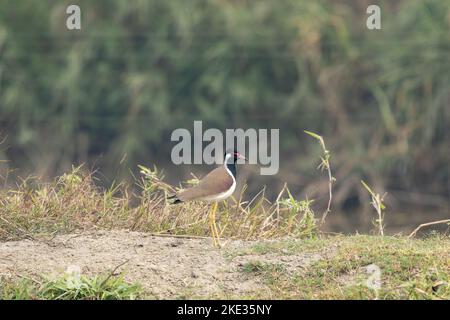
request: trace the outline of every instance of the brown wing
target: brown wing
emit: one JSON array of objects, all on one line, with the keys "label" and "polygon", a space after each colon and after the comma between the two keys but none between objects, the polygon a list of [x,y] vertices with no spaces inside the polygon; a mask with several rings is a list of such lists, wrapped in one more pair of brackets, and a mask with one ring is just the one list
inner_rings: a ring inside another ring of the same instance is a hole
[{"label": "brown wing", "polygon": [[215,195],[227,191],[233,184],[233,179],[224,166],[220,166],[209,173],[204,178],[200,180],[199,184],[195,186],[181,192],[176,195],[180,200],[185,201],[200,199],[206,197]]}]

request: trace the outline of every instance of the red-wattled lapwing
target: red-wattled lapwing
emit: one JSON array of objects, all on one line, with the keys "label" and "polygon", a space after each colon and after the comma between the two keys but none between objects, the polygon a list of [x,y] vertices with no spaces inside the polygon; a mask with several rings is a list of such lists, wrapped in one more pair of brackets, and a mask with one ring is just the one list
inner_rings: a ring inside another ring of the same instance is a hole
[{"label": "red-wattled lapwing", "polygon": [[237,159],[242,159],[246,160],[246,158],[236,151],[227,151],[224,156],[224,164],[213,170],[208,174],[196,185],[188,189],[178,192],[174,195],[167,197],[170,199],[175,199],[174,204],[189,201],[203,201],[214,202],[209,217],[210,226],[214,245],[220,247],[221,247],[218,230],[217,228],[215,215],[219,201],[223,200],[232,195],[236,187],[236,163]]}]

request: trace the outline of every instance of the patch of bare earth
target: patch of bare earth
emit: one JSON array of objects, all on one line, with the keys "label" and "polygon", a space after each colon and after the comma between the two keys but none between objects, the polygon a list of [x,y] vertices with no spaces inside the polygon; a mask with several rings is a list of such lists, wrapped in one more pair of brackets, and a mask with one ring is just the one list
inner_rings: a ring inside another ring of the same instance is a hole
[{"label": "patch of bare earth", "polygon": [[144,233],[124,231],[97,231],[89,233],[62,235],[56,237],[49,243],[27,240],[4,242],[0,243],[0,276],[16,278],[21,276],[36,277],[46,276],[51,277],[64,273],[69,266],[78,266],[85,275],[109,274],[118,266],[117,273],[123,272],[127,281],[139,283],[150,297],[158,298],[199,297],[236,297],[255,294],[267,296],[269,293],[261,278],[242,272],[242,267],[245,262],[256,260],[281,264],[288,270],[295,270],[307,267],[311,263],[320,259],[320,255],[302,254],[290,255],[274,254],[258,255],[250,254],[227,258],[227,253],[237,250],[243,253],[256,242],[230,241],[223,250],[213,248],[210,239],[175,238],[155,236]]}]

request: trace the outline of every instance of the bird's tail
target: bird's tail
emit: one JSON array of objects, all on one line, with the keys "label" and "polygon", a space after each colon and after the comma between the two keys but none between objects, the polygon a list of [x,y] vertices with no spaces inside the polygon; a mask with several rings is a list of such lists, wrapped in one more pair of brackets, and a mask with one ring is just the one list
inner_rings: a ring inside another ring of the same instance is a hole
[{"label": "bird's tail", "polygon": [[172,194],[174,195],[170,195],[166,198],[169,199],[173,199],[173,202],[170,204],[177,204],[183,202],[183,201],[178,198],[177,194]]}]

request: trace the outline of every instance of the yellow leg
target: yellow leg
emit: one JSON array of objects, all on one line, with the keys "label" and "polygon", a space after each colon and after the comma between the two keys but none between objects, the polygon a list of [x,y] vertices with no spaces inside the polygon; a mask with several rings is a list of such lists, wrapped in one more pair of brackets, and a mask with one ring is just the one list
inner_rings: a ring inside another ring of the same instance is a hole
[{"label": "yellow leg", "polygon": [[210,226],[213,242],[214,246],[219,247],[220,247],[219,235],[218,232],[215,220],[215,215],[217,208],[217,202],[214,202],[214,203],[211,210],[209,219],[210,221]]},{"label": "yellow leg", "polygon": [[215,205],[213,213],[213,225],[215,232],[217,245],[219,248],[223,246],[221,244],[220,241],[220,237],[217,226],[216,221],[216,213],[218,205],[217,201],[216,203],[215,201]]},{"label": "yellow leg", "polygon": [[215,232],[213,224],[212,215],[212,211],[210,211],[208,219],[209,219],[209,225],[211,232],[211,236],[213,241],[213,245],[216,246],[217,246],[216,240],[215,237]]}]

